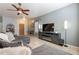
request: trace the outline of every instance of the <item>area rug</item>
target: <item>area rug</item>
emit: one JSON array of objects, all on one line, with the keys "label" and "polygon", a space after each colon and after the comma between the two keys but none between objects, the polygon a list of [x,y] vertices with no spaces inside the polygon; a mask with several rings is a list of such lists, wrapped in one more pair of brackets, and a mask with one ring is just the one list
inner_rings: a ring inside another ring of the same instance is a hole
[{"label": "area rug", "polygon": [[69,53],[56,48],[55,47],[53,48],[47,45],[43,45],[41,46],[36,48],[32,50],[32,55],[73,55]]}]

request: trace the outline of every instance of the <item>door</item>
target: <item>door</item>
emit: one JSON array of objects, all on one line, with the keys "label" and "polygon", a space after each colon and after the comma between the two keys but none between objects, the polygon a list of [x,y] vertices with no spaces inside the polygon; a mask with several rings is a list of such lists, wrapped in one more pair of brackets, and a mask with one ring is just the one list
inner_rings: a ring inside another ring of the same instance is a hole
[{"label": "door", "polygon": [[24,35],[24,24],[19,24],[19,35]]},{"label": "door", "polygon": [[39,26],[38,22],[35,22],[35,33],[38,33],[39,29],[38,30]]}]

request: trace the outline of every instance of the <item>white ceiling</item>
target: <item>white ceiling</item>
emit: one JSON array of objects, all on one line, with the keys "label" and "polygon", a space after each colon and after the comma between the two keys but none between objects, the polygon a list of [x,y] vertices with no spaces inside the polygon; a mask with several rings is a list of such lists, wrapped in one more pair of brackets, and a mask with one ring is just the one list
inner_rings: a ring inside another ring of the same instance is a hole
[{"label": "white ceiling", "polygon": [[[72,3],[22,3],[22,8],[27,9],[29,9],[30,10],[29,15],[29,17],[35,17],[43,15],[49,12],[54,11],[60,8],[70,5]],[[10,3],[0,3],[0,15],[3,16],[14,16],[12,17],[16,16],[17,16],[17,15],[16,11],[9,11],[6,9],[16,9],[10,5],[12,4]],[[15,4],[15,5],[19,6],[16,4]]]}]

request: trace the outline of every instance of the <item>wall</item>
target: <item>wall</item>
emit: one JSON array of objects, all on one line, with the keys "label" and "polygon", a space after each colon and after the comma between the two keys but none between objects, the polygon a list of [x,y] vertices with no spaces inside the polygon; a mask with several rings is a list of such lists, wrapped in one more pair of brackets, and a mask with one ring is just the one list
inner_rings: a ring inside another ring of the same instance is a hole
[{"label": "wall", "polygon": [[34,29],[35,34],[37,34],[39,30],[38,31],[39,25],[38,21],[37,23],[36,21],[34,25],[35,27],[35,31]]},{"label": "wall", "polygon": [[28,25],[29,27],[28,23],[29,25],[28,20],[30,20],[26,17],[21,17],[23,18],[17,18],[17,21],[18,33],[19,36],[19,24],[22,24],[20,23],[24,24],[25,29],[24,34],[27,35],[28,33],[28,27],[29,29]]},{"label": "wall", "polygon": [[[79,3],[78,5],[78,22],[77,20],[78,28],[78,36],[77,34],[78,38],[79,39]],[[78,39],[78,43],[79,41]]]},{"label": "wall", "polygon": [[18,34],[17,22],[16,18],[13,17],[3,16],[3,32],[6,32],[6,28],[7,24],[13,24],[15,27],[15,34]]},{"label": "wall", "polygon": [[2,28],[3,28],[2,24],[3,20],[2,22],[2,16],[0,16],[0,32],[2,32]]},{"label": "wall", "polygon": [[[27,35],[28,33],[29,28],[30,28],[31,24],[30,18],[26,17],[12,17],[4,16],[2,17],[3,23],[2,21],[3,27],[3,32],[6,32],[6,28],[7,24],[14,24],[15,26],[15,34],[19,35],[19,24],[22,23],[25,25],[25,30],[24,34]],[[28,24],[28,22],[29,22],[29,23]],[[30,27],[28,27],[28,26],[29,26]]]},{"label": "wall", "polygon": [[64,27],[64,20],[67,20],[68,21],[68,25],[67,36],[67,44],[74,45],[75,46],[79,46],[79,40],[78,31],[79,33],[78,27],[79,29],[78,22],[79,21],[78,17],[79,13],[78,15],[79,10],[78,9],[79,5],[78,7],[79,4],[72,4],[68,6],[60,9],[53,12],[51,12],[49,13],[36,18],[36,20],[39,20],[38,23],[39,21],[39,24],[51,23],[55,23],[55,27],[53,28],[55,28],[55,32],[57,32],[61,33],[61,36],[63,40],[65,38]]}]

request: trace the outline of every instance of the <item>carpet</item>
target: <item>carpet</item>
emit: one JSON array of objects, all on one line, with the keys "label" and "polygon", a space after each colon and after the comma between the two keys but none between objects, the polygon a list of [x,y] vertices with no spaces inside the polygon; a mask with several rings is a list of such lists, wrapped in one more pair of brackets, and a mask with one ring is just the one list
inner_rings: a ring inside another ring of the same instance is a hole
[{"label": "carpet", "polygon": [[32,55],[73,55],[69,53],[59,49],[50,47],[51,46],[46,45],[42,45],[42,46],[36,48],[32,50]]},{"label": "carpet", "polygon": [[21,46],[17,47],[9,47],[0,49],[0,55],[31,55],[31,51],[29,47],[24,46]]}]

